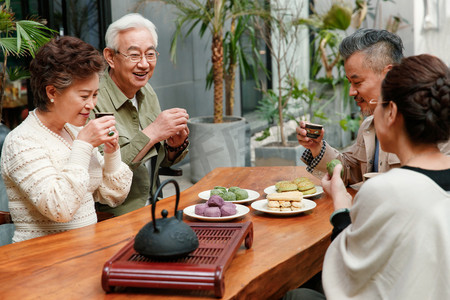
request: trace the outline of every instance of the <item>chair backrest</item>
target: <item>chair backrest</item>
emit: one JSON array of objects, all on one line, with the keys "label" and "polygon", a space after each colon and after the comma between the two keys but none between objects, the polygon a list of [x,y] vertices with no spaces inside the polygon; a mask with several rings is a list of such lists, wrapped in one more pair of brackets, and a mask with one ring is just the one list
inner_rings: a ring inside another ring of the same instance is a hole
[{"label": "chair backrest", "polygon": [[14,234],[15,228],[14,224],[13,223],[9,212],[7,211],[0,211],[0,246],[8,245],[8,244],[12,243],[12,238]]},{"label": "chair backrest", "polygon": [[10,212],[4,211],[0,211],[0,225],[7,224],[12,224],[13,222],[10,215]]}]

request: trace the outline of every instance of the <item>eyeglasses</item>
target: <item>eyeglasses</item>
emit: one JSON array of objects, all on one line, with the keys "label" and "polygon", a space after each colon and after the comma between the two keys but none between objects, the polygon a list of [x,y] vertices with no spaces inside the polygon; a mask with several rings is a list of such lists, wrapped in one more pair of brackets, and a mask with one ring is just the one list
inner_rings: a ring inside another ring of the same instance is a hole
[{"label": "eyeglasses", "polygon": [[155,50],[154,52],[150,52],[143,55],[135,54],[127,55],[117,51],[116,52],[122,55],[127,58],[127,59],[133,63],[138,63],[144,58],[148,61],[146,62],[151,62],[156,61],[159,55],[159,53]]},{"label": "eyeglasses", "polygon": [[370,104],[375,104],[379,103],[382,104],[386,104],[390,102],[391,101],[379,101],[376,99],[372,99],[367,102]]}]

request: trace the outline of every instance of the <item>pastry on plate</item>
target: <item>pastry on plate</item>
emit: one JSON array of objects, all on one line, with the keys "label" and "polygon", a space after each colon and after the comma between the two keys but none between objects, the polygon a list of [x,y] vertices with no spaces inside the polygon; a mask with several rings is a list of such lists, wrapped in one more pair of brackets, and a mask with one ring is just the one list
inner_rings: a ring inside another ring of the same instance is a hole
[{"label": "pastry on plate", "polygon": [[295,183],[291,182],[283,181],[285,182],[280,182],[275,185],[276,187],[277,192],[284,192],[293,191],[297,190],[297,186]]},{"label": "pastry on plate", "polygon": [[300,210],[303,206],[302,200],[303,196],[302,192],[298,191],[288,191],[290,192],[272,193],[267,195],[267,199],[268,201],[267,205],[269,210],[278,211],[287,211]]},{"label": "pastry on plate", "polygon": [[307,177],[299,177],[295,179],[292,181],[292,182],[296,184],[299,184],[301,182],[308,181],[312,181]]},{"label": "pastry on plate", "polygon": [[289,181],[285,180],[281,181],[279,181],[275,184],[275,188],[278,193],[286,192],[295,191],[297,190],[302,192],[304,196],[305,195],[309,195],[313,194],[317,192],[315,185],[310,178],[306,177],[298,177],[293,180]]},{"label": "pastry on plate", "polygon": [[310,195],[316,193],[317,191],[315,187],[315,185],[313,188],[306,190],[302,191],[303,195]]},{"label": "pastry on plate", "polygon": [[302,192],[305,191],[310,190],[316,187],[312,181],[302,181],[297,184],[298,190]]}]

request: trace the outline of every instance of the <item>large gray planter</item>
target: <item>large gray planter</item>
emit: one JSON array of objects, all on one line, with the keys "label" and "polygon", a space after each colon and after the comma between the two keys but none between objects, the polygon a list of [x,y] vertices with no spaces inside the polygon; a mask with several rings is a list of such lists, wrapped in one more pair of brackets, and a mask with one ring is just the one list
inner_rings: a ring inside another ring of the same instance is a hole
[{"label": "large gray planter", "polygon": [[218,167],[235,167],[245,166],[246,156],[248,145],[246,141],[246,123],[243,117],[226,116],[223,123],[217,124],[213,123],[213,117],[196,117],[188,120],[188,126],[190,131],[189,138],[190,142],[189,151],[191,176],[191,180],[194,184],[214,169]]},{"label": "large gray planter", "polygon": [[302,154],[305,149],[304,147],[298,144],[298,142],[289,142],[289,146],[285,147],[272,144],[265,145],[260,147],[255,147],[255,166],[303,166],[305,165],[300,159]]}]

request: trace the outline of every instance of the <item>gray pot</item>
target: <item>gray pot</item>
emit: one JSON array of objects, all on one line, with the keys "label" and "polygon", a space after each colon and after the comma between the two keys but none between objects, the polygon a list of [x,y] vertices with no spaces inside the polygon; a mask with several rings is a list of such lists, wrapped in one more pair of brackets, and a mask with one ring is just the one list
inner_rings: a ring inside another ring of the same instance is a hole
[{"label": "gray pot", "polygon": [[298,144],[298,142],[289,142],[289,146],[285,147],[272,144],[266,145],[259,147],[255,147],[255,166],[302,166],[306,165],[300,159],[305,149],[304,147]]},{"label": "gray pot", "polygon": [[189,138],[190,143],[189,150],[191,176],[191,180],[194,184],[214,169],[218,167],[238,167],[245,166],[246,156],[248,145],[246,141],[246,122],[244,118],[232,116],[224,116],[223,123],[213,123],[213,117],[196,117],[188,120],[188,126],[190,131]]}]

